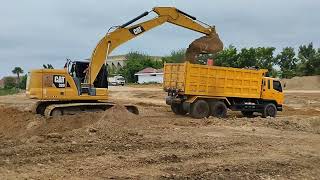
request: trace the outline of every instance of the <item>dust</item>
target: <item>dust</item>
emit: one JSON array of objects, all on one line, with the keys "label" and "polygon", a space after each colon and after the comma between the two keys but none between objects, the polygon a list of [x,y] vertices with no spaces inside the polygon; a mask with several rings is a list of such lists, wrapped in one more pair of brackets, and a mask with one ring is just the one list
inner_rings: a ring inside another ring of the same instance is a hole
[{"label": "dust", "polygon": [[195,64],[196,62],[196,58],[198,55],[203,53],[208,54],[214,54],[222,50],[223,50],[223,44],[219,37],[219,36],[217,33],[213,32],[212,34],[205,36],[199,38],[195,40],[191,43],[187,49],[186,54],[186,60],[190,62]]}]

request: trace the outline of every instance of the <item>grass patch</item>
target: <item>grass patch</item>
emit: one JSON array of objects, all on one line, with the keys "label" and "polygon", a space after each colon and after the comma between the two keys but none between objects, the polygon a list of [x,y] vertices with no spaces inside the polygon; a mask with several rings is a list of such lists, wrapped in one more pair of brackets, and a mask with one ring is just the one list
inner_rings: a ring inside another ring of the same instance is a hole
[{"label": "grass patch", "polygon": [[10,89],[6,89],[0,88],[0,96],[10,95],[11,94],[15,94],[19,92],[19,89],[14,88]]}]

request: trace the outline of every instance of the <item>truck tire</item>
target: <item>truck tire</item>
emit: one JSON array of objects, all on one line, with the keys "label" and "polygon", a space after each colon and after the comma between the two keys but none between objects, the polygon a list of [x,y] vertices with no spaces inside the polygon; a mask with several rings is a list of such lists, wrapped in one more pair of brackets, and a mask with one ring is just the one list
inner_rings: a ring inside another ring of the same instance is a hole
[{"label": "truck tire", "polygon": [[202,118],[209,117],[210,115],[210,109],[208,103],[204,100],[198,100],[192,104],[191,107],[191,116],[194,118],[200,119]]},{"label": "truck tire", "polygon": [[188,112],[184,111],[182,104],[173,104],[175,103],[171,104],[171,109],[175,114],[180,115],[184,115]]},{"label": "truck tire", "polygon": [[273,103],[269,103],[265,105],[262,112],[262,117],[265,118],[269,116],[271,117],[275,117],[277,113],[277,109],[275,105]]},{"label": "truck tire", "polygon": [[241,111],[242,115],[246,117],[251,117],[253,115],[254,111]]},{"label": "truck tire", "polygon": [[215,102],[211,102],[210,105],[211,115],[215,117],[221,118],[225,118],[227,115],[227,107],[224,102],[220,101],[213,101]]}]

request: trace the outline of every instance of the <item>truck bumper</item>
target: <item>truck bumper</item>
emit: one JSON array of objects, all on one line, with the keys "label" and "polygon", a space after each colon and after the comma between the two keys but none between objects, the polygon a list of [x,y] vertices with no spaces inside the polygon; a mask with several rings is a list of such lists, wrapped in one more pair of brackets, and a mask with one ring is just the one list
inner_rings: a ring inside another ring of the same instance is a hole
[{"label": "truck bumper", "polygon": [[168,105],[177,104],[181,104],[182,102],[183,101],[179,98],[176,98],[171,96],[167,96],[166,99],[166,104]]},{"label": "truck bumper", "polygon": [[282,105],[277,105],[277,111],[283,111],[283,109]]}]

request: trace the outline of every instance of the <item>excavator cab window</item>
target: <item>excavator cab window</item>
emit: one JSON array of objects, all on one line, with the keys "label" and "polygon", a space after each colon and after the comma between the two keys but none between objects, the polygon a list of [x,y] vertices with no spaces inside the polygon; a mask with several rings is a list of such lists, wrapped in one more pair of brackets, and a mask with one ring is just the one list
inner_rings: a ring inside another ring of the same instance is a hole
[{"label": "excavator cab window", "polygon": [[83,83],[86,75],[85,71],[88,66],[89,66],[89,62],[76,61],[75,60],[72,64],[71,68],[69,72],[70,75],[74,78],[75,78],[79,79],[81,83]]}]

